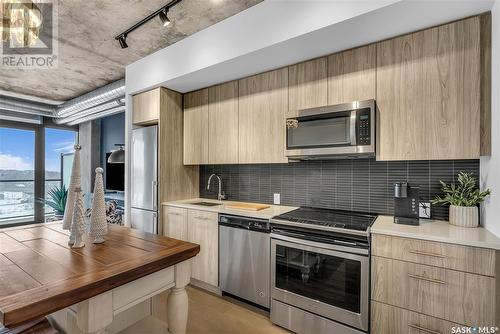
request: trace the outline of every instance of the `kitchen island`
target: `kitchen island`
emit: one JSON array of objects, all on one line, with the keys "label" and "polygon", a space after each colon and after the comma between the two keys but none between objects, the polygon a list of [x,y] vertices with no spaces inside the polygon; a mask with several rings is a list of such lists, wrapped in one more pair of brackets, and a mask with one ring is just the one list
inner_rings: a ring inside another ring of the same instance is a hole
[{"label": "kitchen island", "polygon": [[146,233],[124,227],[109,225],[109,232],[105,243],[97,245],[85,240],[85,247],[78,249],[68,248],[68,231],[62,231],[60,223],[34,225],[17,228],[0,229],[0,325],[10,328],[48,315],[55,327],[69,333],[108,333],[107,328],[113,328],[112,332],[117,332],[116,328],[125,329],[112,323],[128,310],[146,302],[154,296],[170,289],[167,309],[168,329],[170,333],[184,333],[187,321],[188,301],[185,286],[189,283],[190,273],[190,259],[199,252],[200,247],[192,243]]}]

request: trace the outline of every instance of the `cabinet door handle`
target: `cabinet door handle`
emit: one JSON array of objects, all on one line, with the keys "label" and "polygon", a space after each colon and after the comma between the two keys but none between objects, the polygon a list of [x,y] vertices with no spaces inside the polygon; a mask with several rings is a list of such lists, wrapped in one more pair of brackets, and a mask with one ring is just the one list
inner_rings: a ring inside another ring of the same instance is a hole
[{"label": "cabinet door handle", "polygon": [[181,214],[180,213],[170,212],[169,211],[168,215],[177,216],[181,216]]},{"label": "cabinet door handle", "polygon": [[194,216],[195,219],[202,220],[206,220],[204,221],[209,220],[210,220],[210,218],[199,216]]},{"label": "cabinet door handle", "polygon": [[408,274],[408,277],[411,278],[417,279],[439,284],[445,284],[445,282],[441,280],[430,278],[418,275],[410,274]]},{"label": "cabinet door handle", "polygon": [[408,327],[421,331],[422,331],[433,334],[441,334],[441,332],[436,331],[428,329],[424,327],[422,327],[418,325],[412,324],[408,324]]},{"label": "cabinet door handle", "polygon": [[446,256],[439,254],[426,252],[415,250],[409,250],[408,252],[416,255],[420,255],[434,257],[442,258],[442,259],[446,258]]}]

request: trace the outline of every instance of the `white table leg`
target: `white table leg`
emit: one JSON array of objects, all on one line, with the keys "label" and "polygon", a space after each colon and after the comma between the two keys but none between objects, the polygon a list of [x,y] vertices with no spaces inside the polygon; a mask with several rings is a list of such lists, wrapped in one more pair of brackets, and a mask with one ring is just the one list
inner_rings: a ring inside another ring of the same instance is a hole
[{"label": "white table leg", "polygon": [[76,305],[76,324],[81,331],[86,334],[106,334],[106,327],[112,323],[113,319],[113,301],[112,292],[109,291],[102,294],[98,295]]},{"label": "white table leg", "polygon": [[190,262],[189,260],[178,264],[175,267],[175,285],[171,290],[167,302],[167,319],[169,332],[173,334],[182,334],[186,333],[188,314],[188,296],[185,287],[190,281],[191,271]]}]

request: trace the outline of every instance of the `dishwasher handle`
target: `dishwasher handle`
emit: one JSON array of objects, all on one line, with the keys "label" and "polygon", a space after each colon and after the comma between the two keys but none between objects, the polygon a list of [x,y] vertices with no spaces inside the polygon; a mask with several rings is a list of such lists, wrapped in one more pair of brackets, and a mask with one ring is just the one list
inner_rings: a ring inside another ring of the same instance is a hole
[{"label": "dishwasher handle", "polygon": [[268,220],[257,219],[253,219],[248,217],[232,216],[224,215],[219,215],[219,225],[232,228],[236,228],[248,230],[265,233],[270,233],[270,224]]}]

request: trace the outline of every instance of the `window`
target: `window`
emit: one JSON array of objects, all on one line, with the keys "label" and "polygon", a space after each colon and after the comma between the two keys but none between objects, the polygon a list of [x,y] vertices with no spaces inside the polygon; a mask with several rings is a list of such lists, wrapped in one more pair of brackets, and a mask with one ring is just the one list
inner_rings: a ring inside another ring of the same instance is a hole
[{"label": "window", "polygon": [[[49,128],[45,128],[45,200],[51,200],[50,192],[64,188],[67,189],[71,171],[73,153],[76,140],[76,134],[74,131],[61,129]],[[63,212],[55,212],[58,211],[49,205],[45,205],[45,214],[59,214]],[[67,163],[71,161],[71,165]]]},{"label": "window", "polygon": [[4,222],[10,222],[28,220],[33,220],[35,205],[35,172],[34,168],[35,158],[35,131],[31,130],[0,127],[0,226]]},{"label": "window", "polygon": [[76,141],[76,131],[71,128],[56,128],[52,123],[48,126],[41,124],[33,124],[0,120],[0,226],[4,227],[11,225],[38,222],[43,222],[48,218],[52,218],[57,211],[46,203],[49,191],[54,188],[59,188],[64,184],[67,188],[73,157],[73,146]]}]

